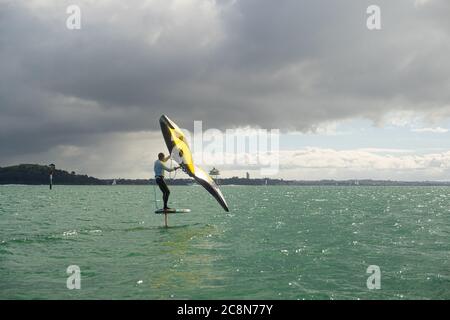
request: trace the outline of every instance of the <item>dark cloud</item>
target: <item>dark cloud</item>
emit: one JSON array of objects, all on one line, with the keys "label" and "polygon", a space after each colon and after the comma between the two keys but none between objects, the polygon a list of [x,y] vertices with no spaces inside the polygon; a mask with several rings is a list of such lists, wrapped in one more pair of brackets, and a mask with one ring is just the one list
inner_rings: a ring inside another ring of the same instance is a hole
[{"label": "dark cloud", "polygon": [[445,0],[416,1],[412,0],[377,1],[382,10],[382,31],[367,31],[365,10],[373,1],[299,1],[248,0],[244,1],[121,1],[99,2],[78,1],[82,11],[82,30],[70,31],[65,28],[66,7],[74,1],[0,1],[0,143],[3,158],[46,150],[55,145],[82,145],[89,136],[146,130],[158,130],[158,117],[165,112],[186,128],[191,128],[193,120],[204,120],[206,127],[224,128],[245,125],[302,130],[313,128],[322,122],[355,117],[366,117],[377,120],[388,112],[403,109],[449,116],[450,102],[450,46],[449,3]]}]

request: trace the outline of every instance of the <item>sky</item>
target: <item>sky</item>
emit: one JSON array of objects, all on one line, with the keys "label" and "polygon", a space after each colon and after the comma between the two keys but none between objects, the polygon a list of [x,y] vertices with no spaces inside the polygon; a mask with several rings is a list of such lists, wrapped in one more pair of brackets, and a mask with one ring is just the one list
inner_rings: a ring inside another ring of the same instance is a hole
[{"label": "sky", "polygon": [[[22,163],[56,164],[57,168],[102,178],[149,178],[153,176],[153,163],[158,152],[167,150],[160,132],[158,119],[164,113],[187,131],[193,132],[195,121],[202,121],[203,129],[223,133],[230,129],[267,130],[278,129],[277,169],[272,178],[315,180],[331,179],[450,180],[450,18],[450,1],[446,0],[281,0],[127,0],[0,0],[0,167]],[[223,177],[242,176],[262,177],[261,164],[225,163],[206,163],[205,169],[219,168]],[[369,5],[378,5],[381,11],[381,30],[368,30],[367,23]],[[67,7],[75,4],[81,9],[80,29],[67,29]]]}]

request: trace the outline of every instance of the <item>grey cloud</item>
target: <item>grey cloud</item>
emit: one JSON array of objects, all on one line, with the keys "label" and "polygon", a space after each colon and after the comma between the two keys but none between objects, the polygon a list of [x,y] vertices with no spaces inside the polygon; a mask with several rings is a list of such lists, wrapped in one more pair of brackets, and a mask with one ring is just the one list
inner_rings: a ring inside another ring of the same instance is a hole
[{"label": "grey cloud", "polygon": [[193,120],[204,120],[206,127],[231,127],[246,125],[304,130],[316,127],[320,122],[357,117],[367,117],[376,120],[391,110],[407,109],[449,116],[450,82],[448,0],[433,0],[416,7],[414,0],[377,1],[382,8],[383,30],[372,33],[365,28],[365,10],[372,1],[298,1],[247,0],[243,1],[194,1],[175,10],[167,0],[148,3],[144,1],[129,2],[113,1],[101,4],[79,1],[82,11],[82,31],[68,31],[65,27],[65,8],[74,1],[58,1],[48,5],[37,5],[28,1],[0,1],[0,144],[3,157],[46,150],[55,145],[82,145],[89,135],[146,130],[158,130],[157,118],[165,112],[185,128],[191,128]]}]

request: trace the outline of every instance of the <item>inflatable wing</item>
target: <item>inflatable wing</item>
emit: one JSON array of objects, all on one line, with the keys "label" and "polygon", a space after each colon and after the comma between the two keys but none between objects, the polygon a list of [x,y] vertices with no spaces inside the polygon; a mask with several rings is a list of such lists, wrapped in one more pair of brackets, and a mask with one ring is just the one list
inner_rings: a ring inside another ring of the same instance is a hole
[{"label": "inflatable wing", "polygon": [[173,160],[175,160],[183,169],[188,175],[192,177],[210,193],[219,203],[225,211],[229,211],[228,206],[225,199],[217,185],[211,177],[202,169],[194,165],[191,152],[184,135],[179,127],[165,115],[162,115],[159,121],[164,139]]}]

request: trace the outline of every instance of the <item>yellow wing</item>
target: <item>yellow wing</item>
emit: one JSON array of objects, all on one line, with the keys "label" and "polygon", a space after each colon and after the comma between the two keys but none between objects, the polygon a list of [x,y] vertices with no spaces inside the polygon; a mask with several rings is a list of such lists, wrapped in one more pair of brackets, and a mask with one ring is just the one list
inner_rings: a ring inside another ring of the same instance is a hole
[{"label": "yellow wing", "polygon": [[188,175],[192,177],[210,193],[219,203],[225,211],[229,211],[228,206],[224,197],[214,180],[202,169],[194,165],[191,151],[188,145],[185,137],[180,128],[164,114],[159,120],[163,136],[172,158],[174,160],[181,166]]}]

